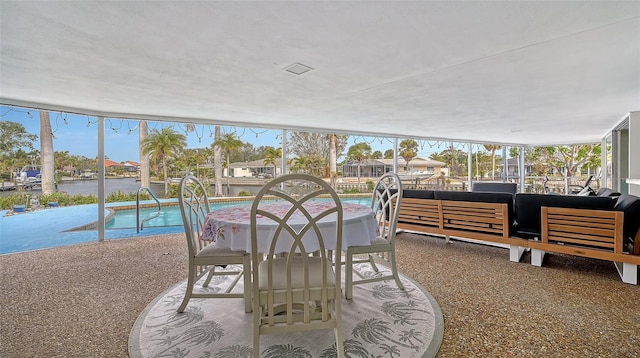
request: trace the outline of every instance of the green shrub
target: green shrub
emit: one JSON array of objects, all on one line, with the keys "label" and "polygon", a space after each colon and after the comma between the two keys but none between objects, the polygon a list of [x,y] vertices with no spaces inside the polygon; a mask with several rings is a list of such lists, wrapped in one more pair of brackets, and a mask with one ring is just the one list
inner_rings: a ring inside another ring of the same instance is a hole
[{"label": "green shrub", "polygon": [[366,181],[367,189],[369,192],[373,192],[374,188],[374,182],[370,179]]},{"label": "green shrub", "polygon": [[352,189],[347,189],[343,190],[343,193],[346,194],[358,194],[359,192],[360,191],[356,188],[350,188]]},{"label": "green shrub", "polygon": [[14,205],[27,205],[28,208],[30,195],[25,193],[18,193],[8,196],[0,197],[0,209],[5,210],[12,210]]},{"label": "green shrub", "polygon": [[178,198],[179,192],[179,184],[170,184],[169,188],[168,197],[166,198]]},{"label": "green shrub", "polygon": [[243,190],[241,190],[238,194],[239,197],[242,197],[253,196],[253,194],[247,191]]}]

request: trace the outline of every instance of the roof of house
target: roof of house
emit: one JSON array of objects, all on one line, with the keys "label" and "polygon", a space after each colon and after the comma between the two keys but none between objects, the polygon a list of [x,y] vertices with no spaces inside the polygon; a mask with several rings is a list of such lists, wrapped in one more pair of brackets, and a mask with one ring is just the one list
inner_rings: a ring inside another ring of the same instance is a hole
[{"label": "roof of house", "polygon": [[[442,162],[434,160],[422,158],[423,157],[416,157],[409,162],[410,165],[428,166],[439,167],[445,166],[446,164]],[[361,166],[385,165],[388,166],[393,165],[393,159],[366,159],[360,163]],[[398,165],[406,166],[406,161],[400,157],[398,159]],[[345,162],[344,166],[345,165],[349,165],[353,166],[358,164],[356,161]]]},{"label": "roof of house", "polygon": [[[269,167],[273,167],[273,164],[266,164],[264,163],[264,159],[258,159],[258,160],[242,162],[235,162],[231,163],[230,167],[233,168],[256,168]],[[282,158],[275,158],[275,162],[277,167],[282,167]]]}]

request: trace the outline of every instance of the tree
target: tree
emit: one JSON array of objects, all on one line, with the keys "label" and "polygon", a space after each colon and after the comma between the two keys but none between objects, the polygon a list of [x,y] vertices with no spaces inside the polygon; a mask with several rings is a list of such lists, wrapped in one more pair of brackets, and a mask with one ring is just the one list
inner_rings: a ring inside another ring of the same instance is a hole
[{"label": "tree", "polygon": [[348,136],[322,133],[296,132],[292,132],[288,142],[289,144],[289,151],[294,155],[298,157],[305,157],[309,158],[316,157],[321,157],[330,164],[331,160],[330,155],[331,137],[335,138],[336,158],[340,156],[345,149],[347,144]]},{"label": "tree", "polygon": [[361,173],[360,166],[361,168],[361,163],[365,160],[370,157],[371,148],[369,144],[365,142],[361,142],[351,146],[348,151],[347,156],[350,160],[357,162],[357,168],[358,188],[360,188],[360,183]]},{"label": "tree", "polygon": [[399,145],[399,155],[405,160],[406,164],[406,170],[408,171],[410,167],[409,164],[411,160],[417,156],[418,143],[412,139],[406,139],[401,141]]},{"label": "tree", "polygon": [[274,177],[276,176],[277,172],[277,158],[283,157],[282,156],[282,148],[267,147],[264,152],[265,157],[263,161],[264,165],[269,165],[269,164],[273,165],[274,169]]},{"label": "tree", "polygon": [[[212,145],[214,152],[214,165],[215,187],[215,196],[223,196],[222,187],[222,168],[223,166],[221,158],[221,154],[222,150],[220,146]],[[216,125],[214,132],[214,142],[221,140],[221,130],[220,126]]]},{"label": "tree", "polygon": [[[18,167],[23,166],[29,163],[27,154],[23,149],[35,150],[33,143],[38,137],[37,135],[28,133],[21,123],[6,121],[0,121],[0,172],[9,173],[8,179],[15,173]],[[0,179],[0,183],[4,184],[4,179]]]},{"label": "tree", "polygon": [[229,180],[230,174],[230,158],[231,152],[242,147],[243,143],[241,140],[236,137],[235,133],[228,133],[223,135],[215,141],[212,145],[219,148],[226,153],[227,182],[227,195],[230,195],[230,184]]},{"label": "tree", "polygon": [[484,145],[483,145],[486,150],[490,151],[491,155],[492,163],[492,170],[491,174],[492,180],[495,179],[495,174],[496,168],[495,170],[496,165],[495,158],[495,152],[503,147],[499,145],[490,145],[486,144]]},{"label": "tree", "polygon": [[601,144],[587,144],[585,145],[579,145],[536,147],[533,155],[537,160],[548,164],[548,166],[555,170],[559,173],[563,173],[566,168],[566,176],[571,177],[575,176],[577,171],[584,165],[593,168],[597,168],[599,164],[601,152]]},{"label": "tree", "polygon": [[156,129],[152,130],[148,137],[142,142],[141,148],[144,155],[150,155],[150,158],[156,163],[161,162],[163,167],[164,193],[165,197],[169,197],[168,160],[176,157],[182,150],[187,145],[185,136],[176,132],[170,127],[166,127],[159,131]]},{"label": "tree", "polygon": [[142,144],[148,136],[148,124],[146,120],[139,120],[139,141],[140,171],[141,187],[150,188],[150,174],[149,157],[148,153],[144,153],[142,149]]},{"label": "tree", "polygon": [[446,149],[439,153],[432,153],[429,157],[429,159],[440,161],[448,164],[450,171],[450,176],[461,175],[467,160],[467,153],[461,150],[454,148],[453,144],[451,144],[448,149]]},{"label": "tree", "polygon": [[288,164],[291,171],[295,173],[306,173],[307,165],[307,161],[306,157],[296,157],[289,160],[288,160],[287,164]]},{"label": "tree", "polygon": [[32,150],[34,150],[33,142],[37,141],[38,135],[28,133],[22,124],[20,123],[8,121],[0,121],[0,156],[5,157],[10,155],[17,150],[26,148]]},{"label": "tree", "polygon": [[55,160],[53,146],[53,135],[48,111],[40,111],[40,137],[41,169],[41,179],[42,195],[52,195],[55,191]]},{"label": "tree", "polygon": [[329,148],[329,169],[330,185],[335,188],[337,177],[337,147],[339,139],[337,135],[333,134],[329,134],[329,139],[330,143]]},{"label": "tree", "polygon": [[371,159],[382,159],[383,157],[383,155],[381,151],[379,150],[375,150],[377,151],[372,152],[371,157]]}]

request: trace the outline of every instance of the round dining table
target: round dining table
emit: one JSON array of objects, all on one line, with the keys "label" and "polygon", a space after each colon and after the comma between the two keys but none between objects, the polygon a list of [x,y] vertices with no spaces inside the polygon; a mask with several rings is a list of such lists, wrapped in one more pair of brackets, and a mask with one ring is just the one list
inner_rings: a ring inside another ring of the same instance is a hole
[{"label": "round dining table", "polygon": [[[201,240],[214,241],[216,246],[229,248],[235,250],[251,252],[251,210],[252,204],[231,206],[210,212],[205,219]],[[342,203],[343,209],[342,251],[351,246],[368,246],[377,236],[377,222],[373,210],[368,206],[350,203]],[[258,252],[267,253],[277,227],[277,223],[266,217],[258,216],[256,220],[258,243]],[[336,250],[336,221],[337,215],[334,213],[322,219],[317,223],[325,244],[325,248],[329,250]],[[273,213],[281,213],[283,217],[292,205],[286,201],[260,203],[260,208]],[[336,204],[329,201],[311,201],[304,204],[305,209],[313,216]],[[303,239],[306,251],[311,252],[319,249],[314,231],[310,230]],[[296,213],[287,221],[293,228],[302,227],[308,220],[303,216]],[[290,241],[281,237],[276,248],[276,252],[287,252],[290,247]]]}]

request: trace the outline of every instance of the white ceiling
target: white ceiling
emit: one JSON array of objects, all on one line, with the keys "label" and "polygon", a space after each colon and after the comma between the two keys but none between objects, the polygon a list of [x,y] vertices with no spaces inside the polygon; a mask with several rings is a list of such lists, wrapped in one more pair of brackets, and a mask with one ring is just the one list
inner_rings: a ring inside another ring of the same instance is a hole
[{"label": "white ceiling", "polygon": [[[597,142],[629,112],[640,110],[640,1],[528,1],[229,2],[62,1],[0,1],[0,103],[113,117],[186,121],[260,127],[303,129],[391,136],[534,145]],[[298,76],[282,70],[297,61],[314,70]]]}]

